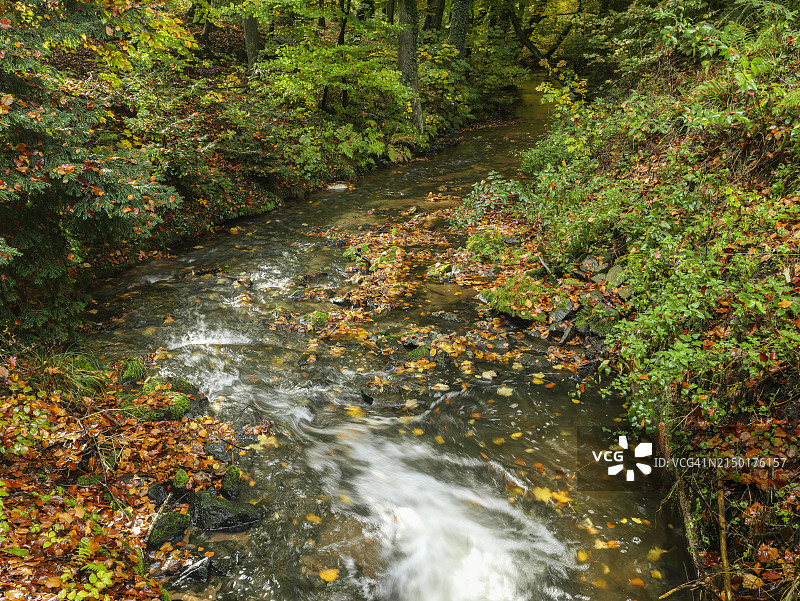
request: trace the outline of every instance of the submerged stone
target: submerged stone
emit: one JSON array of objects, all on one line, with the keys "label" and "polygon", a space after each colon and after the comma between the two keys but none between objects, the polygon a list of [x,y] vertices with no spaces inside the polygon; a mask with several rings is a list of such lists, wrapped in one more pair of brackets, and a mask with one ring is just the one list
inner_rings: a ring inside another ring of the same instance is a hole
[{"label": "submerged stone", "polygon": [[192,516],[192,523],[203,530],[238,532],[246,530],[258,523],[262,518],[262,512],[257,508],[251,505],[236,503],[207,492],[199,492],[194,497],[191,508]]}]

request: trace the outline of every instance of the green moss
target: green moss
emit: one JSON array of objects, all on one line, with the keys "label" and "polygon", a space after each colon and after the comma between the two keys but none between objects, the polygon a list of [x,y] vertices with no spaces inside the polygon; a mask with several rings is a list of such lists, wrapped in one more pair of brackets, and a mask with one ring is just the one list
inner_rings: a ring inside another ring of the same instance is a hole
[{"label": "green moss", "polygon": [[429,357],[431,349],[429,346],[424,345],[414,349],[408,353],[408,358],[412,360],[416,361],[420,359]]},{"label": "green moss", "polygon": [[188,484],[189,478],[188,474],[185,470],[181,468],[176,473],[172,480],[172,486],[178,489],[185,489]]},{"label": "green moss", "polygon": [[164,415],[162,419],[179,420],[189,411],[190,405],[190,400],[184,393],[174,393],[169,398],[168,405],[164,409]]},{"label": "green moss", "polygon": [[99,486],[101,483],[100,479],[96,476],[88,475],[83,475],[78,478],[77,483],[78,487],[84,487]]},{"label": "green moss", "polygon": [[313,323],[317,324],[321,324],[326,323],[329,319],[329,315],[321,311],[317,311],[311,314],[310,313],[310,318]]},{"label": "green moss", "polygon": [[148,544],[154,547],[159,547],[166,542],[172,541],[182,535],[190,525],[191,519],[189,515],[176,512],[170,512],[162,515],[155,524],[148,540]]},{"label": "green moss", "polygon": [[241,470],[235,466],[231,466],[227,471],[221,483],[221,493],[228,498],[236,498],[239,494],[241,479]]},{"label": "green moss", "polygon": [[142,393],[147,394],[151,394],[157,391],[157,386],[163,386],[168,383],[165,379],[159,378],[152,378],[152,377],[143,383],[142,389]]}]

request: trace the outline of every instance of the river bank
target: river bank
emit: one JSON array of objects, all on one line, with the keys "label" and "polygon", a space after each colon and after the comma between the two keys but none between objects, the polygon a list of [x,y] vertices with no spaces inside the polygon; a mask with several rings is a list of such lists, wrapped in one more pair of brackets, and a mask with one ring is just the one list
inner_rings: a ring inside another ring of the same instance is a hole
[{"label": "river bank", "polygon": [[[565,87],[547,92],[556,105],[553,128],[546,138],[522,154],[523,179],[491,176],[475,188],[449,218],[477,230],[441,272],[469,273],[464,265],[475,260],[500,269],[481,295],[497,312],[519,319],[553,345],[554,352],[593,360],[601,374],[578,385],[577,394],[594,386],[608,395],[623,394],[631,424],[659,446],[675,484],[673,491],[683,510],[688,538],[699,573],[685,588],[702,589],[720,598],[794,598],[798,552],[797,450],[800,433],[798,386],[800,346],[800,201],[797,191],[797,144],[789,132],[797,125],[797,105],[785,100],[797,93],[797,55],[791,33],[767,25],[757,45],[720,34],[734,58],[728,63],[706,61],[703,72],[691,69],[691,41],[672,37],[657,56],[659,69],[648,72],[640,84],[607,97],[586,101],[584,82],[567,74]],[[762,65],[751,81],[742,79],[752,64]],[[726,107],[716,104],[724,87]],[[782,81],[778,92],[769,82]]]}]

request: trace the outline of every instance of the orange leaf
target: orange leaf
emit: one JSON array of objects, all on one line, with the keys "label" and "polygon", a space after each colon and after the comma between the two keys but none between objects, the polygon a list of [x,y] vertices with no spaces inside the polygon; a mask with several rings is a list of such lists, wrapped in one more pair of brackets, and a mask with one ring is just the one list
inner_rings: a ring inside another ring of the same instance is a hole
[{"label": "orange leaf", "polygon": [[320,578],[327,582],[331,582],[335,580],[339,577],[339,569],[324,569],[319,572]]},{"label": "orange leaf", "polygon": [[639,587],[643,588],[645,585],[642,579],[638,577],[635,577],[629,581],[629,585],[632,586]]}]

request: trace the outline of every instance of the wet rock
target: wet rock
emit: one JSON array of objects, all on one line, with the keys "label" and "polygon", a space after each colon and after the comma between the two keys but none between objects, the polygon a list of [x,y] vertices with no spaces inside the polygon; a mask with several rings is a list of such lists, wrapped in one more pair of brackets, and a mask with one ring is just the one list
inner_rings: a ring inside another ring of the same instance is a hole
[{"label": "wet rock", "polygon": [[225,575],[229,575],[233,573],[235,566],[239,564],[242,553],[240,542],[226,540],[224,541],[216,541],[204,544],[205,549],[214,553],[210,560],[211,568],[218,573]]},{"label": "wet rock", "polygon": [[519,244],[519,239],[516,237],[506,237],[502,239],[503,243],[510,246]]},{"label": "wet rock", "polygon": [[583,272],[594,273],[600,271],[600,265],[597,259],[593,257],[586,257],[581,263],[580,268]]},{"label": "wet rock", "polygon": [[189,515],[176,512],[166,513],[159,517],[155,524],[148,540],[148,544],[152,547],[159,547],[167,542],[172,542],[180,539],[192,521]]},{"label": "wet rock", "polygon": [[208,584],[210,579],[211,561],[209,557],[197,558],[193,563],[179,571],[170,581],[170,586],[176,588],[196,584]]},{"label": "wet rock", "polygon": [[203,451],[208,455],[219,461],[226,463],[232,463],[232,458],[233,450],[228,448],[229,444],[221,441],[215,441],[204,444]]},{"label": "wet rock", "polygon": [[449,354],[441,350],[438,350],[434,358],[434,362],[441,368],[447,368],[452,362]]},{"label": "wet rock", "polygon": [[523,366],[539,368],[540,369],[549,369],[552,367],[552,363],[543,357],[539,356],[522,355],[518,360]]},{"label": "wet rock", "polygon": [[568,317],[573,314],[575,307],[569,299],[561,303],[552,311],[548,314],[553,324],[558,324],[563,321]]},{"label": "wet rock", "polygon": [[262,520],[262,512],[254,506],[237,503],[214,495],[208,492],[200,492],[195,495],[191,505],[192,523],[203,530],[240,532],[248,529]]},{"label": "wet rock", "polygon": [[159,507],[168,499],[168,493],[166,488],[163,484],[157,483],[149,484],[147,495],[155,507]]},{"label": "wet rock", "polygon": [[229,467],[224,476],[221,483],[220,492],[224,497],[230,500],[233,500],[239,497],[241,485],[241,470],[235,466]]},{"label": "wet rock", "polygon": [[617,287],[625,280],[626,276],[624,269],[619,265],[615,265],[611,267],[606,275],[607,285],[613,287]]},{"label": "wet rock", "polygon": [[451,313],[443,311],[438,312],[431,314],[445,321],[450,322],[462,322],[463,320],[462,318],[454,313]]}]

